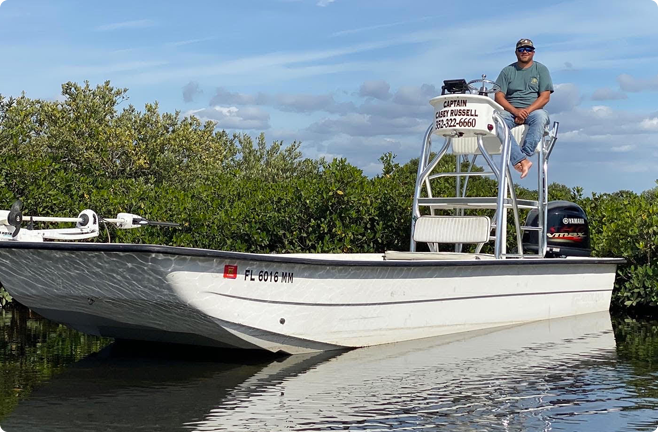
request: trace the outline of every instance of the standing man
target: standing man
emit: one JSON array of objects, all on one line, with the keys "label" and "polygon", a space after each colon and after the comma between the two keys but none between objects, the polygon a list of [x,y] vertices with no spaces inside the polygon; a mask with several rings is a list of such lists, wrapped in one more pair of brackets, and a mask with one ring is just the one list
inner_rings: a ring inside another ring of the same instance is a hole
[{"label": "standing man", "polygon": [[503,119],[510,129],[517,125],[528,124],[528,131],[521,147],[520,148],[513,137],[510,160],[516,170],[521,173],[521,178],[525,178],[532,164],[527,157],[533,155],[537,146],[543,135],[545,127],[549,122],[548,113],[543,109],[550,99],[550,95],[554,90],[549,71],[543,64],[533,61],[535,48],[532,41],[528,39],[520,39],[516,45],[516,52],[517,61],[502,70],[496,81],[502,90],[495,93],[495,101],[501,105],[505,110],[502,114]]}]

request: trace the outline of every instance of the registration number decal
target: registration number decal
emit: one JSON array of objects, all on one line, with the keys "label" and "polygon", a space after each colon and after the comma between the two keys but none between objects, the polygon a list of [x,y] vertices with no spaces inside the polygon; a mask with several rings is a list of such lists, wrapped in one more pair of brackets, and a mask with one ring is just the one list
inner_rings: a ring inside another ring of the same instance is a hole
[{"label": "registration number decal", "polygon": [[252,269],[246,269],[244,273],[244,281],[257,282],[282,283],[293,283],[293,272],[279,271],[258,270]]}]

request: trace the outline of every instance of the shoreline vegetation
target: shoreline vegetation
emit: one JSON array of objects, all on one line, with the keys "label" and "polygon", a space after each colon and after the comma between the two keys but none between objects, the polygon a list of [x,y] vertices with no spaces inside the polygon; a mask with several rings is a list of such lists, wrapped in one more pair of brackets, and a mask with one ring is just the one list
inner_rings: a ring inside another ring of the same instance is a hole
[{"label": "shoreline vegetation", "polygon": [[[0,96],[0,201],[6,209],[19,198],[27,214],[69,216],[89,207],[102,216],[113,216],[120,212],[136,213],[153,220],[179,222],[181,226],[175,229],[118,230],[102,227],[98,242],[146,243],[260,253],[313,252],[379,252],[408,249],[412,199],[418,159],[399,165],[391,152],[381,155],[382,173],[371,178],[344,159],[309,159],[302,156],[298,141],[287,145],[278,141],[268,144],[263,133],[255,139],[245,134],[231,135],[193,117],[182,117],[180,113],[160,113],[157,103],[147,104],[142,112],[127,103],[127,89],[114,88],[107,82],[95,87],[68,82],[62,86],[62,98],[56,101]],[[637,314],[653,314],[658,308],[658,186],[639,194],[629,191],[584,196],[582,189],[553,183],[549,189],[549,200],[567,200],[579,204],[588,215],[593,256],[624,257],[628,262],[618,268],[611,310]],[[469,195],[496,195],[495,180],[475,177],[469,181]],[[454,191],[454,178],[444,181],[437,193],[450,194]],[[11,305],[11,296],[0,286],[0,309]],[[535,199],[538,192],[517,187],[518,198]],[[454,157],[444,157],[439,170],[455,164]]]}]

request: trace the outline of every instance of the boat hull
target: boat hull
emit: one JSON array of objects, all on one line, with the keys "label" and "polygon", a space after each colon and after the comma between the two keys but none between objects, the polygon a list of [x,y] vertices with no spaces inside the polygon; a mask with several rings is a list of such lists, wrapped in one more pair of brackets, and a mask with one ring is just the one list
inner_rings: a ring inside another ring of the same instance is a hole
[{"label": "boat hull", "polygon": [[602,311],[609,309],[616,268],[621,259],[593,259],[388,261],[376,254],[321,256],[262,255],[140,245],[43,243],[39,244],[21,243],[9,245],[0,244],[0,281],[17,300],[44,316],[87,333],[117,338],[182,343],[297,353],[382,344]]}]

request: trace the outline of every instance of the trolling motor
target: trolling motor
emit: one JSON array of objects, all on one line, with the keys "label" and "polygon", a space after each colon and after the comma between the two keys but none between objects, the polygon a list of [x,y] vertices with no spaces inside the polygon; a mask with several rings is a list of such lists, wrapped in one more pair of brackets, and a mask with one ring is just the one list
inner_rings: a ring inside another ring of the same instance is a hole
[{"label": "trolling motor", "polygon": [[0,210],[0,225],[4,225],[10,232],[13,239],[19,234],[23,218],[21,210],[22,204],[20,200],[16,200],[12,205],[9,211],[4,210]]},{"label": "trolling motor", "polygon": [[[20,201],[15,201],[9,211],[0,209],[0,241],[24,241],[41,242],[45,240],[81,240],[93,238],[98,236],[100,223],[111,223],[120,229],[132,229],[147,226],[170,227],[178,227],[179,223],[152,221],[135,214],[125,213],[120,213],[114,219],[101,218],[92,210],[87,209],[83,211],[75,218],[57,217],[23,216],[21,210],[22,205]],[[75,223],[75,228],[61,228],[34,230],[34,222],[65,223]],[[21,230],[23,220],[28,218],[29,222],[27,229]]]},{"label": "trolling motor", "polygon": [[137,215],[126,213],[119,213],[116,219],[105,219],[102,221],[113,223],[120,229],[128,229],[139,228],[143,226],[176,227],[181,226],[178,223],[166,222],[151,221]]}]

